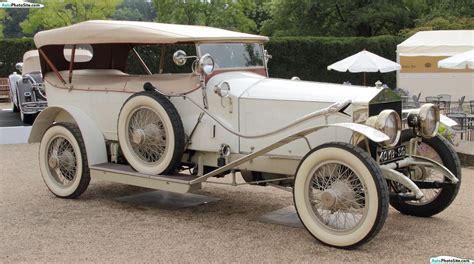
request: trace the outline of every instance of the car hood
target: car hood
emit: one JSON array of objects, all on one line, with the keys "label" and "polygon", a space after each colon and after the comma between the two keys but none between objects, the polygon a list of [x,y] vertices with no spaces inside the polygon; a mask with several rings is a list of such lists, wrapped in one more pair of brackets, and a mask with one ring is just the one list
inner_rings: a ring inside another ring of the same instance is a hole
[{"label": "car hood", "polygon": [[350,100],[354,103],[359,104],[368,104],[382,89],[373,87],[369,87],[318,82],[301,81],[273,78],[267,78],[257,74],[241,72],[232,72],[216,75],[208,84],[213,87],[216,84],[222,81],[227,81],[230,85],[232,95],[243,99],[257,99],[280,100],[303,101],[326,102],[330,103]]}]

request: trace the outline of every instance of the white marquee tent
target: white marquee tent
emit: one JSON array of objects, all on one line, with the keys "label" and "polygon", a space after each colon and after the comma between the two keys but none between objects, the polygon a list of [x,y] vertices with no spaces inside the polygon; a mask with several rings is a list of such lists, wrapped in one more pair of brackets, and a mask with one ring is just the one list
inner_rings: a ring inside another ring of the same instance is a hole
[{"label": "white marquee tent", "polygon": [[454,55],[474,49],[474,30],[443,30],[441,31],[420,31],[397,46],[397,62],[401,64],[402,68],[397,74],[397,87],[405,88],[414,94],[422,93],[421,99],[423,100],[427,96],[442,94],[451,94],[453,102],[462,96],[466,96],[466,100],[474,100],[474,70],[470,69],[448,69],[438,68],[438,61]]}]

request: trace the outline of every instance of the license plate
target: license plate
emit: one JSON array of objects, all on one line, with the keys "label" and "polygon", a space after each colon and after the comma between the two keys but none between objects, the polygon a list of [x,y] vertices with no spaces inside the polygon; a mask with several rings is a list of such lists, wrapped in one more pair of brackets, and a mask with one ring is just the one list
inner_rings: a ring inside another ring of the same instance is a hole
[{"label": "license plate", "polygon": [[378,159],[379,163],[386,163],[401,159],[405,157],[406,155],[406,147],[405,145],[401,145],[396,147],[380,150],[378,152]]}]

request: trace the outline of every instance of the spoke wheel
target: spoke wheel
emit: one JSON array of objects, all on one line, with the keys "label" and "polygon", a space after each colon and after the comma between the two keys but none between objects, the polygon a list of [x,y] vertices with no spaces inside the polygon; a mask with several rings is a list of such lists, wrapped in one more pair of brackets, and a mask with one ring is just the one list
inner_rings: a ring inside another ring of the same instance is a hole
[{"label": "spoke wheel", "polygon": [[168,142],[167,130],[163,121],[159,114],[149,108],[141,107],[134,110],[131,114],[127,124],[128,142],[135,155],[144,162],[148,163],[151,165],[160,163],[163,159],[167,152]]},{"label": "spoke wheel", "polygon": [[303,224],[314,237],[324,243],[332,246],[344,248],[351,248],[359,246],[373,238],[383,226],[388,212],[388,190],[379,168],[373,159],[366,154],[362,149],[345,143],[338,142],[321,145],[306,155],[301,162],[296,173],[294,188],[294,200],[296,209]]},{"label": "spoke wheel", "polygon": [[366,199],[367,195],[364,181],[345,163],[338,161],[329,161],[315,168],[308,186],[309,197],[313,211],[319,221],[326,226],[330,230],[334,232],[349,232],[358,226],[367,215]]},{"label": "spoke wheel", "polygon": [[154,175],[172,173],[179,166],[184,150],[184,131],[181,120],[177,111],[171,102],[162,95],[155,92],[142,92],[133,95],[125,102],[120,111],[117,130],[119,142],[123,153],[130,165],[136,170],[142,173]]},{"label": "spoke wheel", "polygon": [[56,182],[56,184],[62,185],[64,187],[70,186],[73,182],[77,175],[77,171],[78,163],[74,149],[72,143],[65,137],[61,135],[57,135],[49,141],[47,146],[48,152],[47,158],[48,164],[48,169]]},{"label": "spoke wheel", "polygon": [[44,181],[52,193],[59,197],[66,198],[73,198],[78,196],[84,192],[88,186],[90,179],[87,158],[85,154],[85,148],[80,131],[75,125],[67,123],[59,123],[51,126],[44,134],[40,145],[40,167]]},{"label": "spoke wheel", "polygon": [[[425,217],[429,217],[439,213],[446,209],[456,197],[460,187],[462,177],[461,172],[461,168],[459,159],[455,151],[449,142],[438,134],[437,136],[430,138],[423,138],[417,147],[417,155],[423,156],[429,158],[442,164],[454,174],[460,181],[456,184],[447,185],[442,188],[432,189],[420,189],[426,195],[422,199],[415,201],[400,201],[396,199],[392,199],[390,203],[393,207],[402,213],[415,216]],[[413,166],[407,170],[402,170],[406,175],[413,180],[422,181],[427,181],[450,182],[441,172],[434,169],[417,166]],[[406,130],[402,132],[402,142],[407,142],[415,136],[411,130]],[[411,194],[409,191],[392,182],[391,185],[394,191],[400,193]]]}]

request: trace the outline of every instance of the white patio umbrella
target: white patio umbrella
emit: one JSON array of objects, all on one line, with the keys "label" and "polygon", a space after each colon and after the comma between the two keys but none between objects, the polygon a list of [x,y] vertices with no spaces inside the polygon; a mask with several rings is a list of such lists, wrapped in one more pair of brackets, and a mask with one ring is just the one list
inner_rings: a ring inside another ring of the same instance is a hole
[{"label": "white patio umbrella", "polygon": [[453,56],[446,58],[442,60],[438,61],[438,67],[440,68],[453,69],[464,69],[468,68],[470,69],[474,69],[474,49],[461,53],[457,54]]},{"label": "white patio umbrella", "polygon": [[366,72],[380,72],[382,73],[400,70],[401,68],[400,64],[394,62],[389,60],[367,51],[363,49],[363,51],[332,64],[327,67],[328,70],[334,70],[342,72],[348,71],[353,73],[364,72],[364,86],[366,83]]}]

